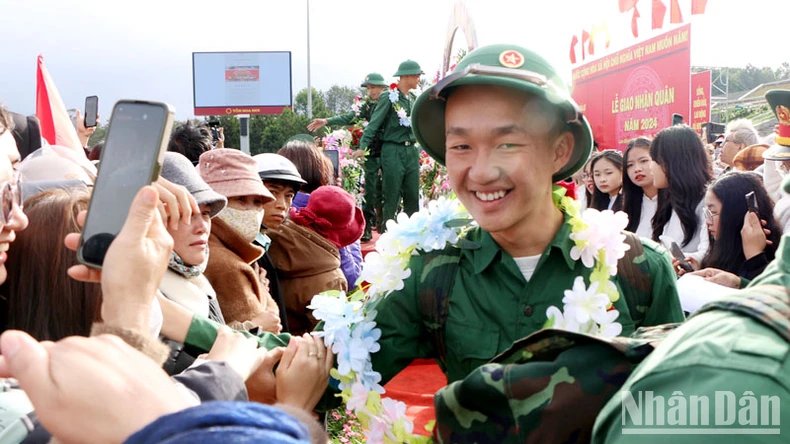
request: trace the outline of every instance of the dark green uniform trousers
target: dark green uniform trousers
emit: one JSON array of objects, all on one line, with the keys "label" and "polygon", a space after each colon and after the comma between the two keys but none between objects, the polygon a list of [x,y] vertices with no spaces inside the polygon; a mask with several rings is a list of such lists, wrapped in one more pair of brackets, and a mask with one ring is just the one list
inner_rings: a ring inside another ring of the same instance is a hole
[{"label": "dark green uniform trousers", "polygon": [[389,219],[395,219],[398,210],[401,197],[403,198],[403,206],[406,214],[411,215],[419,210],[419,149],[413,145],[398,144],[383,142],[381,158],[382,164],[382,182],[383,216],[384,225]]},{"label": "dark green uniform trousers", "polygon": [[365,160],[364,167],[365,171],[364,180],[365,184],[364,191],[364,198],[363,211],[366,223],[365,234],[363,237],[368,237],[372,234],[372,230],[376,224],[381,224],[382,212],[382,198],[381,193],[382,183],[382,179],[380,175],[381,161],[381,157],[369,157]]}]

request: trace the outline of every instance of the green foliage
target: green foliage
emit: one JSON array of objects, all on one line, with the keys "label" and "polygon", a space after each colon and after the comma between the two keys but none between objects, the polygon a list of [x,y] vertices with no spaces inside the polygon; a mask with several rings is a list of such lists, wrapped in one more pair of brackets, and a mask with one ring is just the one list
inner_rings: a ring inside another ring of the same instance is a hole
[{"label": "green foliage", "polygon": [[357,89],[346,86],[332,85],[324,94],[324,98],[327,110],[331,116],[349,112],[350,109],[354,102],[354,100],[357,95],[362,96],[361,91]]},{"label": "green foliage", "polygon": [[[312,92],[312,118],[321,118],[330,117],[331,115],[326,106],[325,94],[324,93],[313,88],[311,88]],[[307,89],[303,88],[296,96],[294,102],[294,107],[293,111],[297,114],[305,116],[307,115]]]},{"label": "green foliage", "polygon": [[[765,67],[759,68],[749,64],[744,68],[712,68],[712,80],[714,85],[723,91],[726,90],[723,80],[729,80],[729,92],[748,91],[764,83],[790,79],[790,62],[784,62],[776,69]],[[695,72],[701,70],[701,68],[695,68]],[[722,72],[724,76],[719,77]]]}]

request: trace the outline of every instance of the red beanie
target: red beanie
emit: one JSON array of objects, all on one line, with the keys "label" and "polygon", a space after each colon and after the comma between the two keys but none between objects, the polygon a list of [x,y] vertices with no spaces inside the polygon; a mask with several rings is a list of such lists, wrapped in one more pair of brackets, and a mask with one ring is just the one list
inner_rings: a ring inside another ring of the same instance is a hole
[{"label": "red beanie", "polygon": [[342,248],[353,243],[359,239],[363,233],[365,226],[365,221],[361,209],[357,207],[353,196],[338,186],[321,186],[311,193],[307,206],[300,210],[291,207],[290,218],[294,223],[311,229],[338,247]]}]

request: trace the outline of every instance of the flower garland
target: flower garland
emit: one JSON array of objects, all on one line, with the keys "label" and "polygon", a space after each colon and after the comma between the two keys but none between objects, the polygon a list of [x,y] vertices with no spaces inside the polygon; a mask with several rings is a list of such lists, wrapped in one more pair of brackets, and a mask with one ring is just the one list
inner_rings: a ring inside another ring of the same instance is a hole
[{"label": "flower garland", "polygon": [[405,109],[400,105],[399,100],[399,91],[397,83],[392,83],[388,92],[389,99],[399,119],[399,125],[406,127],[411,127],[411,122],[410,117]]},{"label": "flower garland", "polygon": [[[366,255],[360,279],[369,283],[366,291],[360,288],[348,295],[339,291],[324,292],[314,297],[308,308],[313,310],[313,316],[322,322],[323,330],[315,332],[336,355],[337,368],[330,373],[339,382],[340,396],[348,409],[354,413],[364,428],[367,441],[373,443],[428,443],[430,438],[413,434],[413,424],[406,417],[406,404],[382,396],[381,375],[373,370],[370,355],[379,351],[380,332],[375,322],[377,304],[393,292],[403,289],[405,280],[412,274],[408,267],[410,256],[443,248],[449,244],[456,244],[464,231],[474,225],[468,213],[456,199],[441,197],[428,203],[428,207],[410,216],[400,213],[395,221],[387,221],[387,230],[376,243],[376,250]],[[619,334],[623,327],[616,321],[619,314],[611,305],[619,296],[615,285],[608,279],[616,273],[617,261],[628,248],[620,231],[628,224],[625,214],[587,209],[582,217],[579,203],[564,195],[564,188],[554,186],[553,197],[555,205],[570,216],[571,237],[575,245],[571,251],[572,257],[592,269],[589,288],[582,277],[577,277],[571,290],[565,292],[563,311],[554,306],[548,309],[546,327],[559,328],[611,337]]]}]

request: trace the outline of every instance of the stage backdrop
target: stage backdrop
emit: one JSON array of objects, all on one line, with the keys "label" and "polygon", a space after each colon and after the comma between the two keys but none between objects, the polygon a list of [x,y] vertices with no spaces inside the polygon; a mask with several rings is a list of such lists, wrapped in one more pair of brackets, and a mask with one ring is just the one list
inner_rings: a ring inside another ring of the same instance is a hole
[{"label": "stage backdrop", "polygon": [[672,125],[672,116],[674,112],[683,115],[685,122],[691,122],[690,77],[690,26],[686,25],[674,30],[579,67],[573,70],[573,97],[579,103],[592,126],[594,137],[601,149],[624,149],[629,140],[640,135],[651,136],[664,128]]}]

